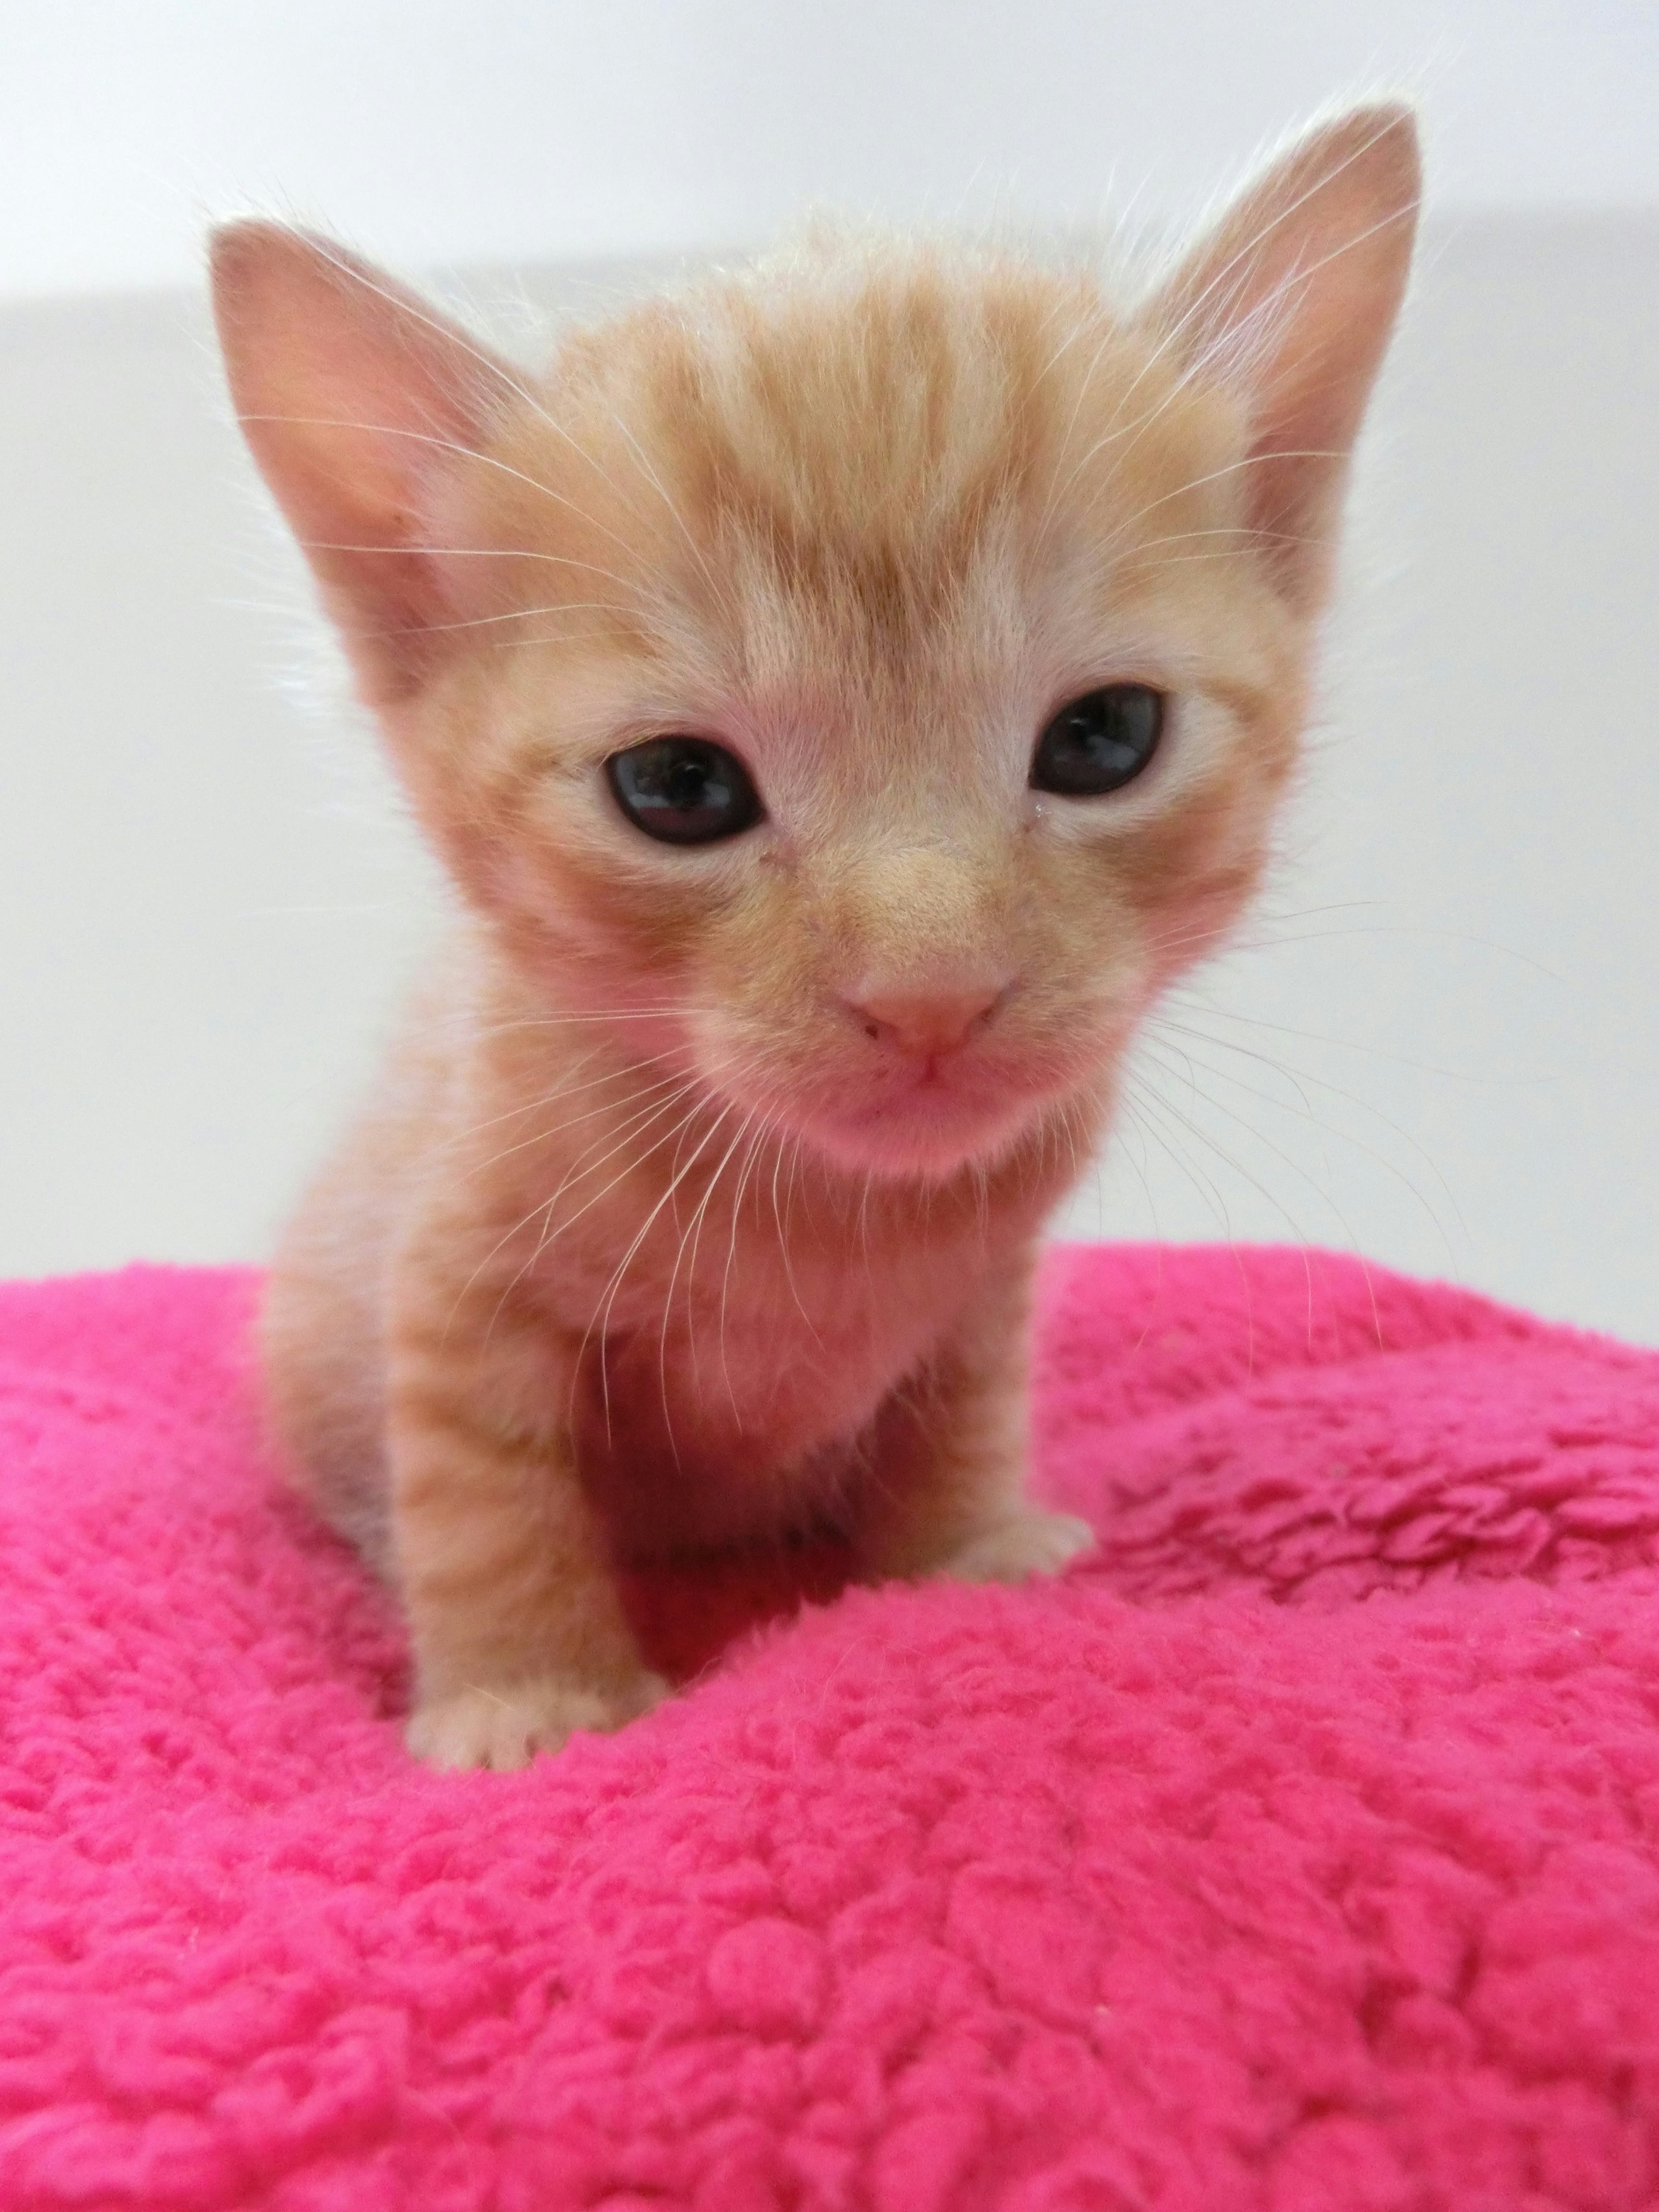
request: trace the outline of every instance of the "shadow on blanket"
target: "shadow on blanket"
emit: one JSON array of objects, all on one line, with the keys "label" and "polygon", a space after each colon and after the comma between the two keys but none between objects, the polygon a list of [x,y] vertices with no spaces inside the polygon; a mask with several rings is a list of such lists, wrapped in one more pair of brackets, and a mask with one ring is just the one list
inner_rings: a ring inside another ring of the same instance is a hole
[{"label": "shadow on blanket", "polygon": [[[1101,1528],[1103,1550],[1058,1587],[855,1592],[747,1636],[658,1715],[512,1778],[431,1776],[398,1748],[401,1647],[388,1603],[270,1482],[254,1447],[241,1346],[252,1277],[164,1269],[0,1290],[0,2205],[259,2212],[1622,2212],[1659,2205],[1659,1358],[1548,1328],[1460,1292],[1279,1250],[1075,1249],[1056,1253],[1046,1283],[1036,1410],[1043,1486]],[[655,1592],[681,1660],[781,1592],[727,1577],[712,1616],[684,1589]]]}]

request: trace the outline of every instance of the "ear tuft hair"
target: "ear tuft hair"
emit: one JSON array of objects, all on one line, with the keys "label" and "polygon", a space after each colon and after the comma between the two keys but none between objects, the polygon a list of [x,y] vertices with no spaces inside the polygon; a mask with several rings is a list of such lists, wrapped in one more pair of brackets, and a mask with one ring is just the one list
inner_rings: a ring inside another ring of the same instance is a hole
[{"label": "ear tuft hair", "polygon": [[339,623],[370,702],[385,703],[419,688],[438,649],[434,628],[453,611],[442,568],[431,549],[431,526],[447,481],[483,445],[522,389],[508,366],[392,279],[330,240],[266,221],[240,221],[217,229],[210,244],[214,308],[236,414],[263,474],[313,566],[329,610]]},{"label": "ear tuft hair", "polygon": [[1332,544],[1354,441],[1391,331],[1408,273],[1421,191],[1418,133],[1412,111],[1394,102],[1356,110],[1305,137],[1249,187],[1143,310],[1142,321],[1194,370],[1238,390],[1252,423],[1244,506],[1285,597],[1306,612],[1317,606],[1328,586]]}]

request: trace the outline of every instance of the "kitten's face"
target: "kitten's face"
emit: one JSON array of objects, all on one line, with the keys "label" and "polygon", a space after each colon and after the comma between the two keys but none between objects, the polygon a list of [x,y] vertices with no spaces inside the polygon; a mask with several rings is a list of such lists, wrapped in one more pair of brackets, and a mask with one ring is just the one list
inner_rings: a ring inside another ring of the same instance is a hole
[{"label": "kitten's face", "polygon": [[[431,690],[397,718],[425,813],[476,898],[509,922],[550,996],[586,1010],[627,1012],[630,1042],[678,1050],[713,1092],[854,1170],[933,1178],[999,1153],[1060,1103],[1094,1097],[1153,988],[1215,937],[1255,879],[1298,715],[1296,627],[1267,586],[1241,520],[1239,416],[1214,393],[1185,389],[1148,342],[1113,325],[1079,283],[911,261],[730,287],[683,314],[652,309],[590,343],[452,490],[445,535],[471,548],[453,586],[478,625]],[[1038,745],[1063,709],[1082,700],[1085,713]]]},{"label": "kitten's face", "polygon": [[1048,1119],[1092,1122],[1129,1030],[1157,988],[1215,939],[1255,880],[1301,721],[1307,629],[1323,593],[1345,467],[1407,269],[1417,186],[1414,130],[1403,112],[1380,108],[1328,125],[1273,168],[1135,317],[1115,318],[1090,279],[939,252],[854,247],[708,285],[573,339],[537,392],[386,277],[316,240],[254,223],[220,234],[216,305],[241,421],[343,628],[428,829],[505,950],[553,1008],[613,1028],[628,1056],[701,1085],[741,1127],[799,1139],[854,1172],[936,1179],[997,1158]]}]

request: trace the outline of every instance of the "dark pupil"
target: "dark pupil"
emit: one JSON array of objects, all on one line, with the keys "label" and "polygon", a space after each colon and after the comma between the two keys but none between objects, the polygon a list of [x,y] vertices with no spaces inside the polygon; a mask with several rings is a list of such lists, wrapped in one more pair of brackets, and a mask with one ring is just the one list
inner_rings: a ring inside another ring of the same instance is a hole
[{"label": "dark pupil", "polygon": [[661,781],[665,804],[672,809],[684,811],[720,806],[726,793],[712,775],[708,763],[698,759],[682,758],[672,761]]},{"label": "dark pupil", "polygon": [[703,843],[738,834],[760,818],[762,810],[756,789],[742,763],[730,752],[708,740],[687,738],[652,739],[611,757],[605,764],[609,782],[622,811],[644,833],[664,842],[685,844]]},{"label": "dark pupil", "polygon": [[1036,788],[1071,796],[1097,795],[1119,789],[1143,771],[1157,748],[1164,717],[1164,695],[1148,686],[1127,684],[1109,686],[1080,697],[1061,710],[1042,733],[1034,761],[1030,781]]}]

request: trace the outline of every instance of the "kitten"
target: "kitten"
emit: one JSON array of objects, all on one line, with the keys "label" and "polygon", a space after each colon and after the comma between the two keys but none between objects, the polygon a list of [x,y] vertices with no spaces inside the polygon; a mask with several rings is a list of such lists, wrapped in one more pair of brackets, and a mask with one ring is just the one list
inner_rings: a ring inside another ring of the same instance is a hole
[{"label": "kitten", "polygon": [[236,409],[261,469],[305,550],[417,813],[459,890],[461,919],[421,989],[376,1091],[301,1206],[270,1277],[262,1341],[278,1438],[323,1508],[395,1577],[417,1668],[410,1747],[439,1765],[513,1767],[580,1728],[613,1728],[659,1698],[618,1595],[617,1565],[840,1528],[870,1575],[1018,1578],[1060,1569],[1091,1533],[1024,1496],[1021,1407],[1027,1294],[1042,1224],[1104,1127],[1126,1044],[1156,994],[1222,935],[1255,883],[1297,744],[1349,453],[1407,276],[1417,199],[1416,132],[1406,112],[1377,106],[1316,131],[1267,173],[1146,301],[1116,307],[1091,276],[925,244],[817,245],[571,335],[533,386],[398,285],[327,243],[263,222],[232,224],[213,243],[216,309]]}]

